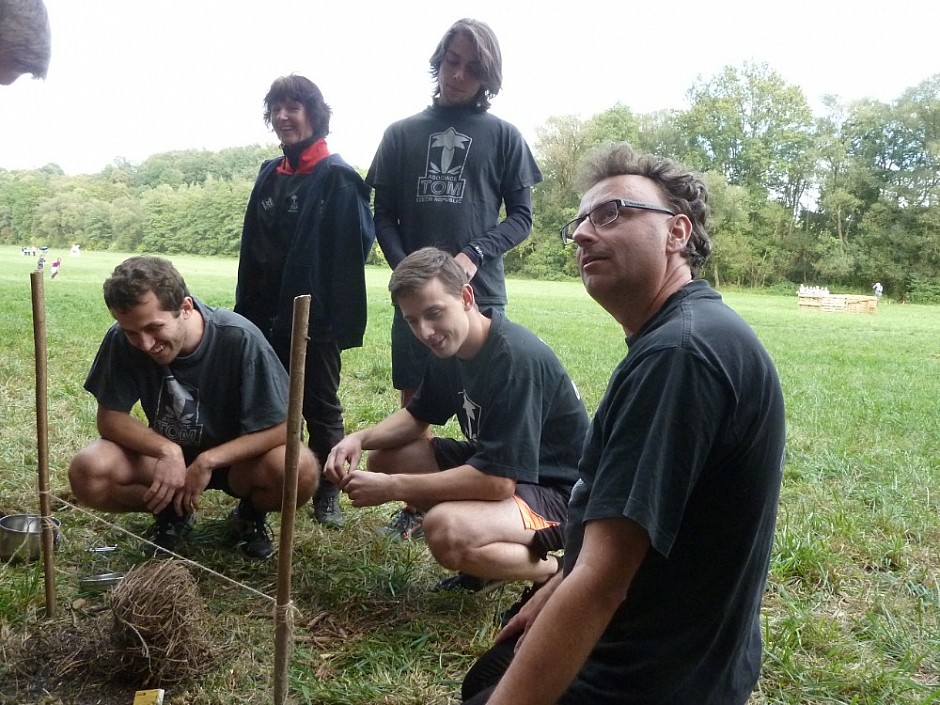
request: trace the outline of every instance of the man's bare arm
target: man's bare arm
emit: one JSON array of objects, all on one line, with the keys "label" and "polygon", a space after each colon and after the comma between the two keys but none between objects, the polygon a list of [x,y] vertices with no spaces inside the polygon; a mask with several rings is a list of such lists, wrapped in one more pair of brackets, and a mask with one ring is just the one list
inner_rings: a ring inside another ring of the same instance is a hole
[{"label": "man's bare arm", "polygon": [[511,498],[515,488],[515,480],[489,475],[469,465],[463,465],[458,467],[431,473],[408,474],[404,472],[391,474],[363,471],[350,472],[343,480],[341,487],[348,495],[355,506],[375,506],[389,501],[400,500],[425,510],[443,501],[472,500],[497,501]]},{"label": "man's bare arm", "polygon": [[546,603],[529,630],[511,665],[488,701],[489,705],[537,705],[556,702],[574,679],[603,633],[616,610],[626,597],[631,582],[649,549],[649,539],[642,527],[628,519],[603,519],[589,522],[586,526],[583,546],[574,569],[564,579]]}]

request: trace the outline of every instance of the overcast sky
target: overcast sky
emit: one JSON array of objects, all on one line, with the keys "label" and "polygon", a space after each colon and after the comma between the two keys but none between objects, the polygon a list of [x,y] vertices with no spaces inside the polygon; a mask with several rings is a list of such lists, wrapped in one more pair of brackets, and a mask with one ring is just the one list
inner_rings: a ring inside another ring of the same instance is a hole
[{"label": "overcast sky", "polygon": [[836,94],[846,101],[869,97],[888,102],[940,70],[940,4],[934,0],[896,0],[887,4],[837,0],[791,0],[784,2],[676,0],[640,3],[623,0],[485,0],[442,2],[387,0],[46,0],[54,38],[52,60],[47,81],[24,78],[0,90],[0,169],[29,169],[56,162],[68,173],[96,173],[119,156],[138,164],[155,152],[185,149],[218,149],[276,141],[263,125],[261,102],[273,78],[295,71],[318,83],[333,111],[330,147],[357,166],[368,167],[386,125],[428,105],[431,93],[427,61],[442,33],[459,17],[470,16],[489,22],[499,38],[503,54],[504,83],[491,112],[517,125],[532,144],[548,117],[571,114],[587,117],[621,102],[639,113],[686,106],[685,93],[700,78],[711,78],[725,66],[763,61],[804,92],[818,114],[824,94]]}]

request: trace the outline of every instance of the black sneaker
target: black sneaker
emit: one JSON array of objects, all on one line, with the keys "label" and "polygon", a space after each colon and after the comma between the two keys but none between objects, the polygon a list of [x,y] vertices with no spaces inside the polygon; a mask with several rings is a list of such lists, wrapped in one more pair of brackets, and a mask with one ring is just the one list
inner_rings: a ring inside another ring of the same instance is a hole
[{"label": "black sneaker", "polygon": [[266,520],[266,514],[260,514],[256,519],[243,519],[239,513],[239,506],[231,510],[229,517],[236,540],[235,545],[242,554],[249,558],[256,559],[266,559],[273,555],[274,547],[271,532]]},{"label": "black sneaker", "polygon": [[423,524],[424,513],[411,506],[405,506],[395,514],[390,522],[377,530],[380,535],[399,540],[417,540],[423,538]]},{"label": "black sneaker", "polygon": [[158,547],[152,554],[156,556],[170,552],[176,553],[182,539],[189,534],[195,523],[195,518],[192,514],[181,517],[176,516],[175,513],[165,511],[157,515],[154,523],[144,535]]},{"label": "black sneaker", "polygon": [[432,590],[435,592],[455,592],[459,591],[484,594],[505,585],[507,581],[494,579],[489,580],[461,572],[443,579],[436,583]]},{"label": "black sneaker", "polygon": [[308,508],[308,515],[324,527],[334,529],[342,529],[345,524],[344,518],[340,506],[338,492],[334,488],[333,492],[329,491],[324,492],[313,497]]}]

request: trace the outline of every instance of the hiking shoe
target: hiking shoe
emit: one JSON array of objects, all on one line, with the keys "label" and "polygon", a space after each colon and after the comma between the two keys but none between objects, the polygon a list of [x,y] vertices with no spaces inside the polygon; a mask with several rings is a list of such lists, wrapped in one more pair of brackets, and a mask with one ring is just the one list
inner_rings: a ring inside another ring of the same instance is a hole
[{"label": "hiking shoe", "polygon": [[324,527],[334,529],[343,529],[345,522],[340,506],[338,492],[325,492],[321,495],[316,496],[312,498],[307,510],[308,515]]},{"label": "hiking shoe", "polygon": [[456,592],[460,591],[464,592],[484,594],[505,585],[507,581],[494,579],[492,580],[481,578],[461,572],[443,579],[436,583],[432,590],[435,592]]},{"label": "hiking shoe", "polygon": [[425,514],[410,506],[405,506],[395,514],[388,524],[378,529],[378,534],[394,539],[403,540],[417,540],[424,537],[422,522]]},{"label": "hiking shoe", "polygon": [[162,555],[166,552],[176,552],[182,539],[189,534],[195,523],[195,517],[191,514],[181,517],[176,516],[175,513],[165,511],[157,515],[154,523],[148,530],[145,535],[150,541],[158,547],[153,553],[154,556]]},{"label": "hiking shoe", "polygon": [[271,531],[266,520],[266,514],[262,513],[255,519],[245,519],[240,515],[238,505],[230,511],[229,517],[235,538],[235,545],[242,554],[249,558],[256,559],[266,559],[273,555],[274,549]]}]

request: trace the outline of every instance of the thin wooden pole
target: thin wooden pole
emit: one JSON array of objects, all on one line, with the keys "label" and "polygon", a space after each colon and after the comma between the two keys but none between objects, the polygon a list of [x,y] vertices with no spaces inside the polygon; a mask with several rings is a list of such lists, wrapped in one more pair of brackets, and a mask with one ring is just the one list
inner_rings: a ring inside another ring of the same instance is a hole
[{"label": "thin wooden pole", "polygon": [[282,705],[287,701],[288,685],[288,670],[291,654],[293,626],[291,592],[292,554],[295,517],[296,513],[298,468],[302,434],[302,414],[304,390],[305,364],[311,295],[304,295],[294,298],[290,364],[290,389],[288,413],[288,433],[278,555],[277,595],[275,613],[275,654],[274,701],[276,705]]},{"label": "thin wooden pole", "polygon": [[54,574],[55,570],[54,551],[54,527],[52,522],[49,474],[49,439],[47,399],[48,378],[46,334],[43,275],[42,271],[35,271],[30,274],[31,282],[36,378],[36,409],[38,465],[39,506],[42,519],[41,542],[44,570],[44,581],[47,617],[56,618],[56,596]]}]

